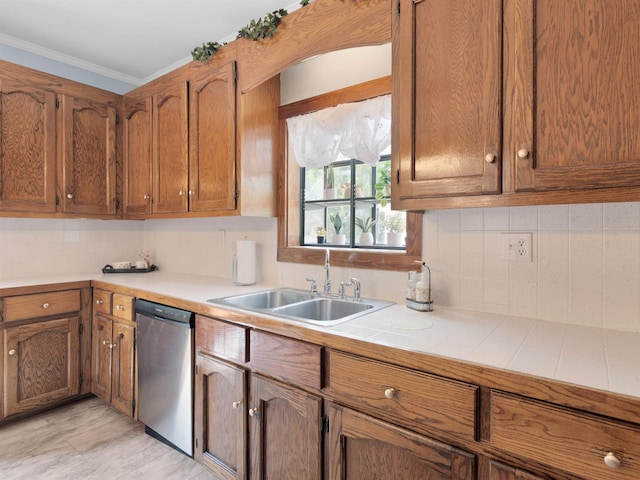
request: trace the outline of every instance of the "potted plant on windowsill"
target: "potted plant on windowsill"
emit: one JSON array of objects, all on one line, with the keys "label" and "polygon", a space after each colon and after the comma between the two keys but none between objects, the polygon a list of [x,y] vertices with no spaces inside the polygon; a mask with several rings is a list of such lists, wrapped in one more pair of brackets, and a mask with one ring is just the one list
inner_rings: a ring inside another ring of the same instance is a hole
[{"label": "potted plant on windowsill", "polygon": [[318,226],[320,227],[317,227],[315,233],[316,233],[317,243],[320,244],[324,244],[325,242],[326,234],[326,230],[322,227]]},{"label": "potted plant on windowsill", "polygon": [[325,175],[324,199],[329,200],[337,198],[337,192],[335,186],[334,173],[334,169],[333,165],[329,165],[326,170]]},{"label": "potted plant on windowsill", "polygon": [[406,233],[406,221],[404,212],[389,212],[384,219],[384,227],[387,233],[387,244],[391,246],[401,246],[404,244]]},{"label": "potted plant on windowsill", "polygon": [[387,198],[390,194],[391,177],[390,170],[390,166],[388,164],[378,168],[378,179],[375,185],[375,198],[380,201],[380,206],[385,207],[387,204]]},{"label": "potted plant on windowsill", "polygon": [[371,219],[371,217],[367,217],[365,220],[359,217],[356,217],[355,222],[356,226],[360,228],[362,231],[359,238],[359,243],[362,245],[373,245],[374,241],[373,233],[372,235],[371,231],[372,227],[376,224],[376,221]]},{"label": "potted plant on windowsill", "polygon": [[343,223],[339,213],[335,213],[337,214],[330,215],[329,218],[334,230],[334,235],[332,235],[331,243],[338,245],[344,245],[346,240],[345,235],[341,233],[342,231]]}]

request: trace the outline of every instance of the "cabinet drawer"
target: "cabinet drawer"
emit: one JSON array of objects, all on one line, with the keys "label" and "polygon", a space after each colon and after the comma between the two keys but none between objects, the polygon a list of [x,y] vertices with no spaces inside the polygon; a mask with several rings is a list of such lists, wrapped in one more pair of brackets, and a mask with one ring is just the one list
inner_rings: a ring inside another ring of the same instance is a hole
[{"label": "cabinet drawer", "polygon": [[134,297],[126,295],[115,293],[113,295],[113,301],[112,314],[113,316],[130,322],[133,321],[133,307]]},{"label": "cabinet drawer", "polygon": [[436,430],[454,436],[468,440],[474,440],[476,433],[476,416],[477,400],[479,388],[473,385],[447,379],[429,374],[336,351],[329,351],[329,378],[328,391],[336,400],[349,405],[365,413],[401,424],[415,431],[428,434]]},{"label": "cabinet drawer", "polygon": [[112,306],[112,297],[113,293],[108,291],[98,289],[94,289],[93,294],[93,304],[94,312],[110,315]]},{"label": "cabinet drawer", "polygon": [[305,342],[267,333],[251,330],[250,335],[250,358],[252,370],[283,381],[292,385],[305,386],[320,390],[323,386],[322,375],[322,361],[323,347]]},{"label": "cabinet drawer", "polygon": [[248,328],[196,314],[196,351],[200,351],[239,363],[246,363],[248,360]]},{"label": "cabinet drawer", "polygon": [[[561,407],[556,407],[536,401],[499,392],[493,392],[492,400],[491,442],[496,448],[525,459],[529,459],[551,467],[588,479],[626,479],[631,480],[640,478],[640,428]],[[608,462],[614,462],[613,455],[620,461],[619,468],[610,468],[605,462],[605,458],[609,453]]]},{"label": "cabinet drawer", "polygon": [[65,291],[7,297],[4,300],[4,308],[3,317],[5,322],[9,322],[56,315],[67,313],[77,312],[81,310],[80,290],[69,290]]}]

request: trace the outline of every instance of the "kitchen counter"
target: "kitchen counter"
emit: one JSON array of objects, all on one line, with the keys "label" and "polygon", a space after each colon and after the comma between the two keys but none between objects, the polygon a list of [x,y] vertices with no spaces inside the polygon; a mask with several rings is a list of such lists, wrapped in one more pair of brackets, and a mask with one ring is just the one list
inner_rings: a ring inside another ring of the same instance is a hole
[{"label": "kitchen counter", "polygon": [[339,348],[356,348],[355,353],[370,355],[381,360],[392,361],[399,353],[403,359],[415,357],[415,369],[428,362],[429,370],[444,374],[454,360],[457,377],[468,375],[470,382],[486,373],[486,367],[519,376],[515,379],[533,392],[538,378],[554,380],[569,397],[574,396],[575,400],[566,403],[579,408],[583,387],[629,397],[632,402],[640,400],[640,334],[585,327],[510,316],[436,307],[433,313],[420,313],[397,304],[333,327],[316,326],[266,315],[251,314],[229,307],[224,309],[207,303],[207,299],[273,288],[273,285],[236,286],[228,279],[157,271],[143,274],[78,274],[0,281],[0,295],[13,294],[17,287],[92,281],[94,285],[120,289],[124,292],[190,309],[204,315],[218,316],[275,332]]}]

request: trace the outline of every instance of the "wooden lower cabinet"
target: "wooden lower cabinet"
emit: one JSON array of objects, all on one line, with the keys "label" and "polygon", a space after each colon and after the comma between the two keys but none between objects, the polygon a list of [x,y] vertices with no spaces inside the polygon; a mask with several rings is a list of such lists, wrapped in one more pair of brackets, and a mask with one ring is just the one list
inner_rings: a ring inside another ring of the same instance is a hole
[{"label": "wooden lower cabinet", "polygon": [[542,478],[526,472],[516,468],[511,467],[495,461],[490,461],[489,468],[488,480],[542,480]]},{"label": "wooden lower cabinet", "polygon": [[195,460],[202,463],[220,480],[243,480],[247,478],[247,435],[246,414],[247,370],[242,368],[199,353],[196,359],[196,378],[194,415],[196,420],[194,427],[195,443],[194,456]]},{"label": "wooden lower cabinet", "polygon": [[69,317],[43,321],[6,328],[4,334],[5,361],[4,370],[4,418],[48,406],[69,397],[80,394],[80,316],[74,315]]},{"label": "wooden lower cabinet", "polygon": [[251,379],[249,410],[250,454],[250,479],[255,480],[280,479],[317,480],[322,479],[322,399],[315,395],[268,379],[258,374],[252,374]]},{"label": "wooden lower cabinet", "polygon": [[442,443],[338,405],[329,402],[328,406],[329,424],[329,480],[389,479],[402,480],[426,479],[433,480],[476,480],[476,460],[474,455]]}]

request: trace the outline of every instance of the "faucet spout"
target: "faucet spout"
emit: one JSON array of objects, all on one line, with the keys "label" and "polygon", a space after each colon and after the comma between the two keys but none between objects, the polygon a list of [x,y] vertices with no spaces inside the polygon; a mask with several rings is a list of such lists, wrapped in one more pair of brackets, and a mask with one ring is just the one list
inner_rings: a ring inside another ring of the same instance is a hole
[{"label": "faucet spout", "polygon": [[326,272],[326,278],[324,284],[323,292],[326,296],[331,294],[331,290],[330,269],[331,268],[330,261],[330,250],[328,247],[325,251],[325,257],[324,268]]}]

